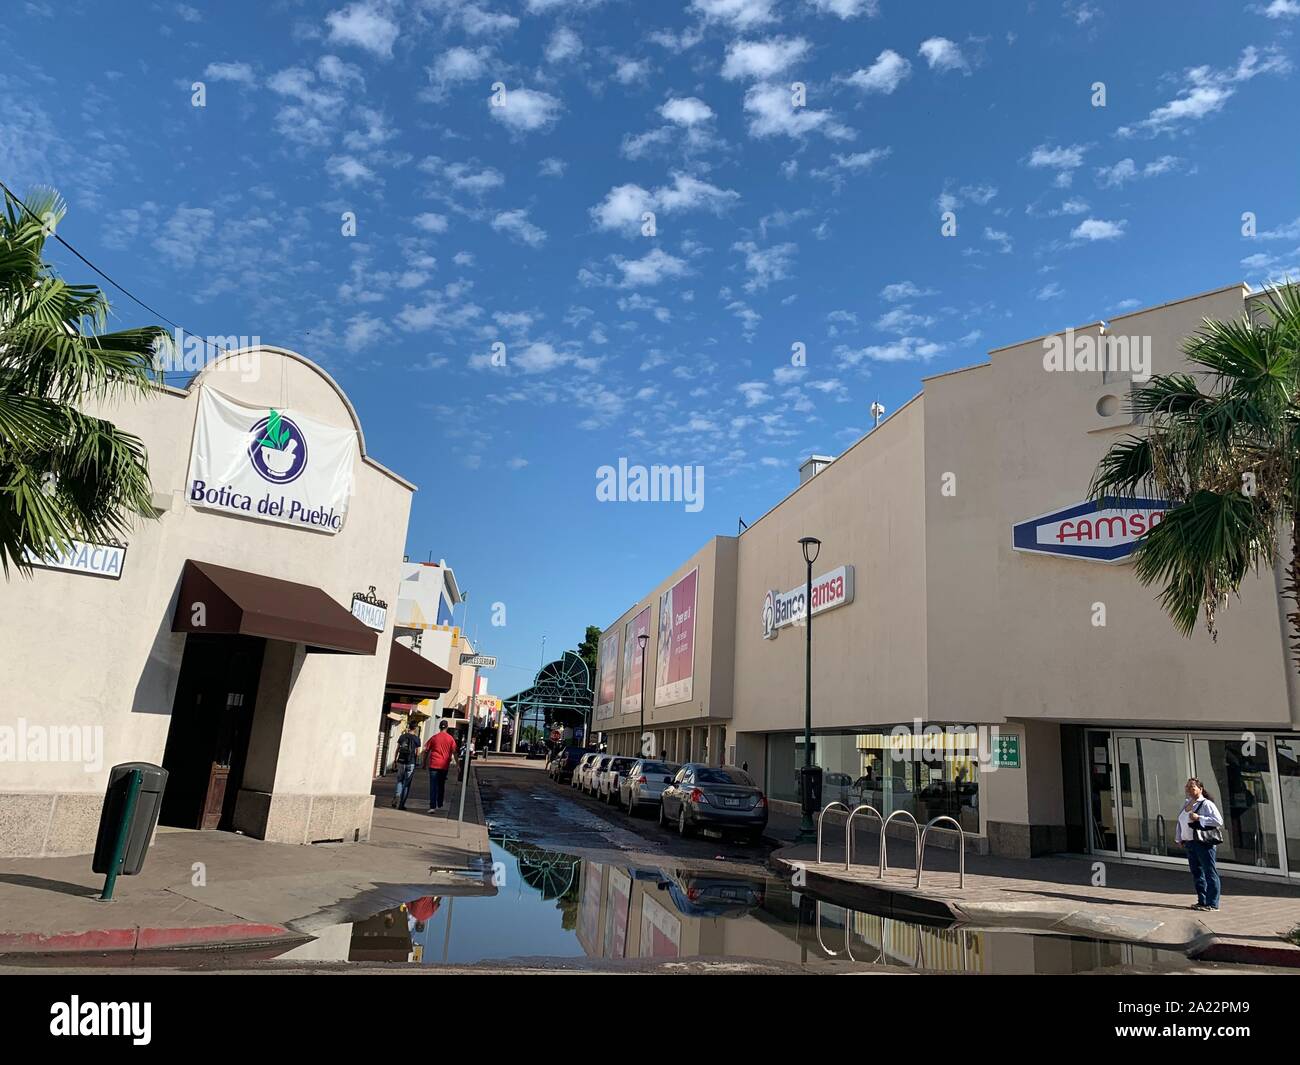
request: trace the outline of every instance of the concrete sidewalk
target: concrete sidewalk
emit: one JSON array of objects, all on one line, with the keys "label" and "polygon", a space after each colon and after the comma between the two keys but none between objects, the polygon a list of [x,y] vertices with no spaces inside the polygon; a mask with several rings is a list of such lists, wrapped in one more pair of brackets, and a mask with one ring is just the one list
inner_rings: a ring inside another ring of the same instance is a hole
[{"label": "concrete sidewalk", "polygon": [[90,872],[91,855],[40,859],[10,859],[0,863],[0,953],[125,951],[299,942],[321,928],[362,918],[437,889],[440,894],[493,894],[489,847],[473,773],[467,787],[465,824],[458,836],[455,818],[460,791],[453,771],[443,812],[429,816],[427,772],[417,770],[408,811],[392,810],[393,776],[374,781],[376,805],[369,842],[302,846],[263,842],[232,833],[160,828],[139,876],[119,878],[113,903],[96,900],[104,879]]},{"label": "concrete sidewalk", "polygon": [[844,907],[892,916],[952,920],[969,927],[1012,929],[1132,942],[1181,950],[1200,960],[1231,961],[1300,967],[1300,948],[1285,941],[1286,932],[1300,925],[1300,884],[1226,875],[1222,877],[1223,894],[1220,911],[1202,912],[1189,909],[1196,900],[1190,874],[1184,866],[1157,867],[1122,863],[1097,856],[1057,856],[1020,860],[966,853],[965,889],[959,887],[957,851],[927,844],[921,889],[915,889],[914,838],[889,834],[886,879],[877,879],[879,832],[854,830],[853,866],[845,870],[843,820],[826,822],[821,863],[816,862],[816,845],[793,845],[798,818],[773,817],[768,834],[786,844],[771,855],[771,865],[790,876],[801,866],[810,892]]}]

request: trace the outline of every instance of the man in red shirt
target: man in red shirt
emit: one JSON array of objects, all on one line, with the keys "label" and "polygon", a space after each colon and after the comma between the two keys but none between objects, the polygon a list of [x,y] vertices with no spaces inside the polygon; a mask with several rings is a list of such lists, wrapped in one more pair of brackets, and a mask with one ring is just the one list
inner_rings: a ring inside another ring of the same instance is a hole
[{"label": "man in red shirt", "polygon": [[457,749],[457,742],[448,730],[448,722],[441,719],[437,733],[425,744],[430,787],[430,814],[442,807],[445,783],[450,765]]}]

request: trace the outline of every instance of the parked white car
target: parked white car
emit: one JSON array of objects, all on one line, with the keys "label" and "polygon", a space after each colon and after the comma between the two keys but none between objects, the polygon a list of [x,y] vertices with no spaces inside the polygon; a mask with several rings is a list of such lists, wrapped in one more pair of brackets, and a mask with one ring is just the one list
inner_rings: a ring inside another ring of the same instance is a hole
[{"label": "parked white car", "polygon": [[588,790],[589,775],[596,761],[604,756],[598,752],[590,752],[582,757],[574,771],[570,782],[572,786],[584,792]]},{"label": "parked white car", "polygon": [[628,756],[613,756],[601,763],[602,767],[595,776],[594,794],[607,803],[618,802],[621,784],[638,759]]},{"label": "parked white car", "polygon": [[663,791],[670,783],[681,766],[672,762],[649,759],[639,759],[622,779],[617,804],[625,808],[630,816],[635,816],[638,810],[659,806]]}]

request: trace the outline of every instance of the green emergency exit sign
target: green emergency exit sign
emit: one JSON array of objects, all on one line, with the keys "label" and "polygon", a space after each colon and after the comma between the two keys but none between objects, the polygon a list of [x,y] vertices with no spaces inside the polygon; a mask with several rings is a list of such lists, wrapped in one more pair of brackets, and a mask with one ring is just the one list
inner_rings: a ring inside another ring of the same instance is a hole
[{"label": "green emergency exit sign", "polygon": [[1014,768],[1018,769],[1022,767],[1021,758],[1020,737],[1016,735],[998,735],[993,754],[993,768]]}]

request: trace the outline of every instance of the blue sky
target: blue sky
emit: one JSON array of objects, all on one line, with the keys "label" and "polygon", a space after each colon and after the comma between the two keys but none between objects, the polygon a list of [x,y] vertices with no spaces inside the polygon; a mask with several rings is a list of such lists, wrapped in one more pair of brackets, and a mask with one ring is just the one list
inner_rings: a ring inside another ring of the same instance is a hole
[{"label": "blue sky", "polygon": [[[918,391],[923,377],[980,361],[986,349],[1229,283],[1300,273],[1300,189],[1293,121],[1300,0],[1237,0],[906,3],[902,0],[586,0],[149,3],[11,0],[0,50],[0,178],[18,190],[54,183],[71,203],[60,234],[147,302],[199,335],[246,335],[303,352],[333,373],[357,405],[372,455],[417,483],[407,549],[413,558],[446,557],[471,595],[470,627],[502,662],[491,689],[506,695],[529,681],[545,633],[548,653],[576,644],[586,623],[607,624],[709,538],[759,516],[794,486],[801,456],[841,452],[868,428],[873,399],[893,411]],[[596,469],[619,461],[704,466],[704,505],[597,502]],[[117,296],[121,322],[142,323],[146,314]],[[506,626],[489,627],[488,603],[504,603]],[[1242,236],[1242,213],[1256,214],[1257,235]],[[76,280],[90,280],[81,265],[55,259]],[[343,235],[342,213],[355,212],[356,236]],[[956,235],[941,234],[943,211],[955,214]],[[805,345],[806,366],[791,365],[793,344]],[[205,84],[205,107],[193,107],[193,83]]]}]

